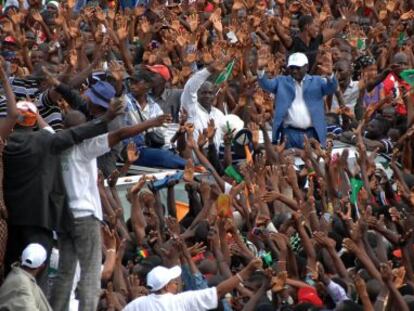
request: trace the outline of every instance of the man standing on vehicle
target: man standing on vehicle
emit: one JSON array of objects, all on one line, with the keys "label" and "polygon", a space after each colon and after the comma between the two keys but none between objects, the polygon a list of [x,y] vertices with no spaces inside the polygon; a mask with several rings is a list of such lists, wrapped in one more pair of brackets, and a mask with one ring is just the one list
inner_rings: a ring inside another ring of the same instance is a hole
[{"label": "man standing on vehicle", "polygon": [[298,148],[303,149],[305,135],[310,138],[315,138],[323,145],[325,145],[326,135],[325,109],[323,100],[325,96],[333,94],[337,88],[338,84],[337,80],[332,73],[333,69],[332,59],[330,55],[329,60],[323,66],[319,66],[320,71],[324,73],[325,77],[319,76],[308,75],[308,59],[304,53],[295,53],[289,56],[287,67],[289,76],[279,76],[272,79],[267,78],[263,69],[268,62],[268,49],[262,48],[258,54],[258,81],[260,86],[265,90],[274,94],[276,103],[273,121],[273,143],[277,143],[281,138],[285,140],[287,148]]},{"label": "man standing on vehicle", "polygon": [[[97,182],[98,177],[97,158],[106,153],[114,146],[123,140],[137,135],[150,128],[161,126],[170,119],[170,115],[161,115],[156,118],[147,120],[134,126],[124,128],[101,135],[85,141],[81,144],[73,147],[62,154],[62,170],[64,183],[67,191],[69,208],[74,218],[74,225],[72,230],[66,234],[59,234],[59,265],[58,272],[51,296],[51,305],[55,311],[68,309],[70,296],[77,263],[79,261],[81,271],[80,280],[78,285],[79,305],[79,310],[96,310],[99,298],[101,281],[101,222],[103,218],[99,192]],[[73,128],[86,122],[86,118],[80,111],[70,111],[65,118],[65,128]]]}]

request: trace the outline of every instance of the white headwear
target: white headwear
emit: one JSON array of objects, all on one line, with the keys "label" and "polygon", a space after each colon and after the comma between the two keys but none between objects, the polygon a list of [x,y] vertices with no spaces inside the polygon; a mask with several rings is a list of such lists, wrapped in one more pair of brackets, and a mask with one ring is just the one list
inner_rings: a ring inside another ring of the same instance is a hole
[{"label": "white headwear", "polygon": [[162,266],[157,266],[150,271],[147,276],[147,285],[153,293],[154,292],[158,291],[163,288],[172,280],[179,277],[181,274],[181,270],[180,266],[175,266],[171,268],[170,269]]},{"label": "white headwear", "polygon": [[24,266],[34,269],[38,268],[46,261],[47,257],[47,253],[44,247],[41,245],[37,243],[34,243],[30,244],[24,249],[22,254],[21,265]]},{"label": "white headwear", "polygon": [[238,115],[230,114],[229,114],[224,116],[224,120],[223,120],[221,129],[223,133],[227,133],[227,131],[231,131],[235,130],[235,134],[236,133],[242,129],[244,128],[244,121],[237,116]]},{"label": "white headwear", "polygon": [[290,55],[288,59],[288,63],[287,67],[294,66],[301,67],[308,64],[308,59],[306,55],[302,53],[294,53]]}]

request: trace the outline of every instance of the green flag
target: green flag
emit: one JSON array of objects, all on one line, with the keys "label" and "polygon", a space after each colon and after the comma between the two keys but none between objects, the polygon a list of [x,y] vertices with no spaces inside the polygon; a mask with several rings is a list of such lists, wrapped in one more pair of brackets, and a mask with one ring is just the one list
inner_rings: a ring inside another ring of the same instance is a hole
[{"label": "green flag", "polygon": [[232,72],[235,62],[235,60],[232,60],[226,67],[224,71],[220,73],[215,81],[215,84],[218,85],[222,84],[224,82],[228,79]]},{"label": "green flag", "polygon": [[225,174],[233,179],[238,183],[241,183],[243,180],[243,178],[235,168],[231,165],[227,167],[224,172],[225,172]]},{"label": "green flag", "polygon": [[363,183],[362,180],[354,178],[351,178],[351,194],[350,199],[351,203],[355,205],[357,201],[358,194],[362,187],[363,187]]},{"label": "green flag", "polygon": [[412,86],[414,86],[414,69],[409,69],[402,71],[400,74],[401,78],[405,81]]},{"label": "green flag", "polygon": [[406,39],[405,34],[404,32],[400,32],[398,39],[398,46],[401,47],[403,46]]},{"label": "green flag", "polygon": [[360,38],[358,38],[357,41],[357,46],[358,50],[362,50],[365,49],[365,43],[364,39]]}]

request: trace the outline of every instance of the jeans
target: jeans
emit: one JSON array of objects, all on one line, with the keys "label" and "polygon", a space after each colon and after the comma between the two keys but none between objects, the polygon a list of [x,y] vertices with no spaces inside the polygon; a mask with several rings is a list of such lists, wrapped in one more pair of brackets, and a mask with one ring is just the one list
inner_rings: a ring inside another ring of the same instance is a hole
[{"label": "jeans", "polygon": [[304,135],[306,135],[310,140],[310,138],[314,138],[317,140],[319,140],[316,132],[314,128],[309,128],[305,130],[300,129],[291,127],[287,127],[283,129],[283,133],[284,139],[286,143],[286,149],[293,148],[303,149],[304,147]]},{"label": "jeans", "polygon": [[58,244],[59,246],[59,262],[57,275],[55,279],[52,291],[50,303],[54,311],[67,311],[77,263],[79,261],[81,272],[80,279],[77,290],[79,298],[79,310],[96,310],[99,299],[101,283],[101,266],[102,262],[100,221],[91,216],[74,219],[74,227],[71,233],[59,236]]},{"label": "jeans", "polygon": [[140,149],[140,153],[139,158],[134,164],[141,166],[152,167],[164,168],[171,169],[184,169],[186,163],[185,159],[182,158],[169,150],[165,149],[151,148],[144,147]]}]

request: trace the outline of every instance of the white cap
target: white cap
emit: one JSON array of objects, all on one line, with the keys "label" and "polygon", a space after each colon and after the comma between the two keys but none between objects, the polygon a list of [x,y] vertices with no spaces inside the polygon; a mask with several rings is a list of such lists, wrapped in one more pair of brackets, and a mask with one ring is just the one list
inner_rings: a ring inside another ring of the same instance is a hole
[{"label": "white cap", "polygon": [[38,110],[36,106],[33,102],[22,100],[23,101],[18,101],[16,104],[17,109],[23,111],[30,111],[37,114]]},{"label": "white cap", "polygon": [[168,268],[161,266],[157,266],[150,271],[147,276],[147,285],[153,293],[154,292],[158,291],[163,288],[172,280],[179,277],[181,274],[181,270],[180,266],[175,266],[172,268]]},{"label": "white cap", "polygon": [[32,243],[27,246],[23,251],[21,261],[22,261],[21,265],[24,266],[34,269],[38,268],[46,261],[47,257],[47,253],[44,247],[41,245],[37,243]]},{"label": "white cap", "polygon": [[222,133],[227,133],[228,130],[232,131],[235,130],[235,134],[236,133],[242,129],[244,128],[244,121],[238,116],[234,114],[229,114],[224,116],[221,128]]},{"label": "white cap", "polygon": [[288,59],[288,63],[287,67],[294,66],[301,67],[308,64],[308,59],[306,55],[302,53],[294,53],[290,55]]}]

